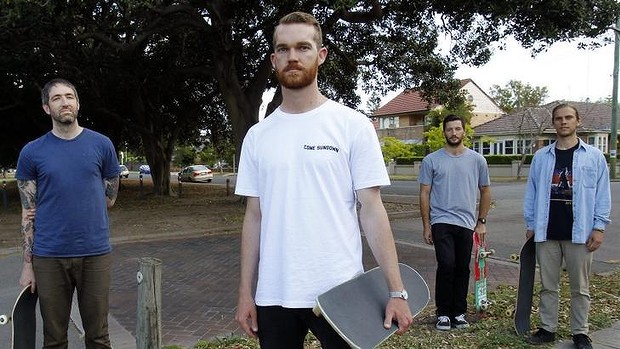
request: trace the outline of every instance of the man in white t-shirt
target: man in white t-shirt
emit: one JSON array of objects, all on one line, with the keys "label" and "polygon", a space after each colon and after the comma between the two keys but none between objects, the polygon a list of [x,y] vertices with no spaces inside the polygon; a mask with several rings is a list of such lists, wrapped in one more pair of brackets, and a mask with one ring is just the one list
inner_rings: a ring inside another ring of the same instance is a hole
[{"label": "man in white t-shirt", "polygon": [[[283,102],[277,110],[249,130],[243,143],[235,194],[248,197],[243,227],[241,250],[241,277],[236,318],[243,330],[250,336],[259,338],[261,348],[301,348],[309,329],[325,348],[349,348],[322,317],[316,317],[312,312],[316,297],[331,288],[363,272],[360,222],[375,258],[384,271],[390,293],[385,315],[386,329],[394,320],[399,326],[398,333],[404,333],[413,321],[398,267],[396,250],[388,218],[380,196],[380,187],[389,183],[376,132],[366,116],[328,99],[319,92],[317,81],[318,68],[325,60],[328,50],[322,46],[322,34],[319,24],[311,14],[295,12],[282,18],[274,32],[274,51],[271,61],[282,89]],[[356,206],[359,201],[360,206],[358,219]]]}]

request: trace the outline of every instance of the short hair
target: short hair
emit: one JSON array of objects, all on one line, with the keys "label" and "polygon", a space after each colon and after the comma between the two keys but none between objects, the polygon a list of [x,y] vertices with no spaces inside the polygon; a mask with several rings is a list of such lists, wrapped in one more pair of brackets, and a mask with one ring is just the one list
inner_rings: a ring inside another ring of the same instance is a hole
[{"label": "short hair", "polygon": [[578,111],[576,107],[573,105],[569,103],[560,103],[552,109],[552,114],[551,112],[552,119],[552,123],[554,120],[555,114],[558,109],[565,108],[569,108],[573,109],[578,120],[580,119],[580,116]]},{"label": "short hair", "polygon": [[41,94],[42,104],[47,105],[49,102],[49,93],[52,87],[56,85],[64,85],[72,89],[77,101],[79,102],[79,99],[77,91],[75,87],[72,83],[67,80],[60,78],[55,78],[46,83],[42,89]]},{"label": "short hair", "polygon": [[443,130],[445,131],[447,123],[453,121],[460,121],[462,125],[463,129],[465,129],[465,121],[463,117],[455,114],[448,114],[443,120]]},{"label": "short hair", "polygon": [[[317,48],[321,48],[323,44],[322,41],[322,31],[320,25],[314,16],[308,13],[297,11],[288,14],[282,17],[279,21],[278,25],[293,24],[299,23],[304,24],[312,25],[315,29],[315,33],[314,40],[317,45]],[[276,42],[276,31],[274,27],[273,38],[273,45],[275,48]]]}]

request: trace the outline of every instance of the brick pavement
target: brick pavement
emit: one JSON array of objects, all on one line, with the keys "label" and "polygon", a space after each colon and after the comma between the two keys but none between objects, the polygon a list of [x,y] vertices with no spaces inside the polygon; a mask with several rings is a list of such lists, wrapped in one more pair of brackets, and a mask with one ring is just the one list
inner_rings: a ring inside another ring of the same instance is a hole
[{"label": "brick pavement", "polygon": [[[121,325],[135,336],[136,321],[137,291],[136,274],[139,268],[138,257],[154,257],[162,260],[162,332],[164,344],[175,344],[190,347],[201,339],[208,339],[240,333],[234,320],[239,272],[239,254],[240,236],[235,234],[217,236],[116,244],[113,253],[113,278],[111,294],[111,314]],[[434,252],[432,248],[411,243],[399,242],[397,246],[400,261],[412,266],[426,279],[433,295],[435,275],[435,261]],[[516,284],[518,269],[516,264],[495,261],[491,261],[489,281],[491,287],[500,283]],[[377,265],[365,245],[364,260],[365,268]]]}]

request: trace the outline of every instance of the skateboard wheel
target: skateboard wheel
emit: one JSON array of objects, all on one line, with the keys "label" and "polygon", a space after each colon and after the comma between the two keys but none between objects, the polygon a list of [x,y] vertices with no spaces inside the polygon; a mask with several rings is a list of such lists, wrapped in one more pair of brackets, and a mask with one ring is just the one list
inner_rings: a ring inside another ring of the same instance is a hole
[{"label": "skateboard wheel", "polygon": [[137,273],[136,279],[137,277],[137,283],[140,284],[141,284],[141,283],[143,280],[143,276],[141,272],[139,270]]},{"label": "skateboard wheel", "polygon": [[8,323],[8,316],[6,315],[0,315],[0,325],[4,325]]}]

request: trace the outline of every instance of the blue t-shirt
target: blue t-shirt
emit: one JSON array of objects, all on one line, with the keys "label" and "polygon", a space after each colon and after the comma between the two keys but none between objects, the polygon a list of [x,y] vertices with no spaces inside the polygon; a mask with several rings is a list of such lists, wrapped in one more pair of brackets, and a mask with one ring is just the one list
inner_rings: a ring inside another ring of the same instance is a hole
[{"label": "blue t-shirt", "polygon": [[50,132],[29,143],[22,149],[18,161],[16,176],[18,180],[37,180],[36,215],[34,226],[34,236],[33,255],[41,257],[78,257],[104,254],[111,251],[107,205],[103,178],[113,178],[119,176],[119,167],[114,147],[109,138],[89,129],[84,129],[78,136],[70,140],[65,140],[57,137]]}]

